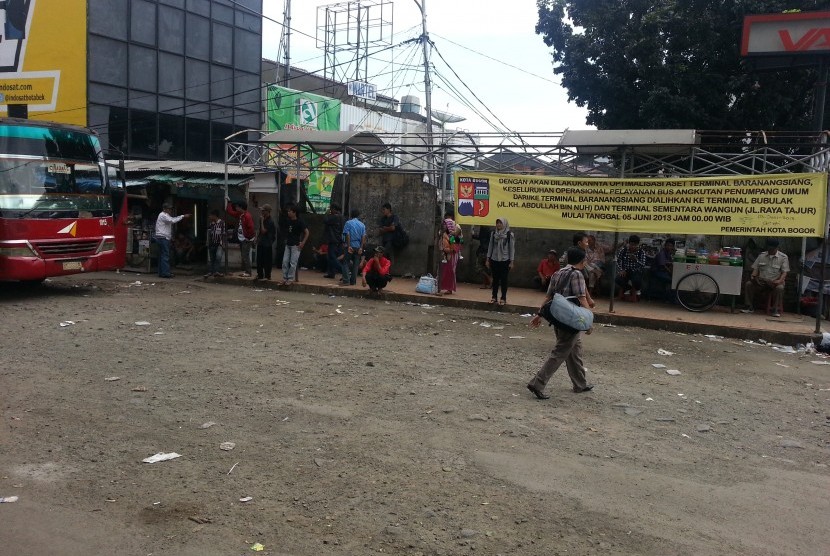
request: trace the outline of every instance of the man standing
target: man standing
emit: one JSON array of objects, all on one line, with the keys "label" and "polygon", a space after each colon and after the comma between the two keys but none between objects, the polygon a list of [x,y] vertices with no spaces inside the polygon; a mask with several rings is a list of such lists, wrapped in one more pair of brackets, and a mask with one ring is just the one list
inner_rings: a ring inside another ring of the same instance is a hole
[{"label": "man standing", "polygon": [[366,240],[366,229],[364,224],[359,220],[360,212],[357,208],[350,211],[350,219],[345,223],[343,231],[343,262],[341,266],[343,274],[341,284],[347,286],[356,284],[357,276],[359,272],[359,264]]},{"label": "man standing", "polygon": [[745,307],[741,312],[750,313],[754,311],[753,300],[756,293],[765,292],[772,292],[772,317],[779,317],[783,296],[785,279],[790,269],[787,255],[778,250],[779,240],[770,237],[766,242],[767,251],[761,253],[752,264],[752,273],[750,279],[745,284]]},{"label": "man standing", "polygon": [[286,239],[286,243],[283,257],[282,266],[283,280],[282,285],[290,285],[295,281],[299,258],[302,250],[308,239],[310,233],[306,225],[299,217],[296,205],[292,203],[285,204],[286,217],[282,224]]},{"label": "man standing", "polygon": [[398,216],[394,214],[390,202],[383,203],[381,211],[382,215],[379,222],[379,232],[381,236],[381,243],[384,249],[384,252],[393,264],[395,257],[395,242],[396,235],[400,233],[401,225]]},{"label": "man standing", "polygon": [[640,248],[640,238],[636,235],[631,235],[628,240],[627,244],[622,246],[617,253],[616,260],[617,275],[615,281],[618,286],[622,289],[624,295],[631,293],[632,287],[638,297],[641,295],[641,291],[643,280],[643,274],[646,268],[646,255],[644,250]]},{"label": "man standing", "polygon": [[251,277],[252,273],[251,254],[251,250],[255,240],[256,235],[252,216],[248,210],[248,206],[246,201],[242,200],[236,203],[231,203],[230,199],[227,199],[227,213],[240,221],[237,230],[237,237],[240,245],[240,249],[243,271],[240,275],[242,277]]},{"label": "man standing", "polygon": [[329,278],[335,278],[336,270],[340,267],[338,259],[342,252],[342,246],[343,220],[341,207],[337,203],[331,202],[328,213],[323,217],[324,231],[323,241],[327,244],[328,249],[327,254],[327,268],[324,277]]},{"label": "man standing", "polygon": [[271,280],[271,276],[273,263],[273,244],[276,238],[276,227],[271,216],[272,207],[268,204],[263,204],[260,208],[262,217],[261,219],[257,243],[257,280]]},{"label": "man standing", "polygon": [[227,237],[225,229],[225,222],[221,218],[219,209],[212,209],[209,215],[209,219],[207,235],[208,243],[208,272],[204,277],[219,276],[224,276],[220,271],[219,265],[224,256],[227,245]]},{"label": "man standing", "polygon": [[[582,359],[581,333],[555,327],[556,344],[549,357],[535,376],[526,386],[538,399],[548,399],[550,395],[543,393],[547,383],[564,361],[575,393],[591,391],[594,387],[586,381],[584,365]],[[567,265],[552,276],[546,295],[545,303],[553,298],[556,292],[566,297],[576,297],[583,308],[593,308],[593,303],[589,304],[585,280],[582,271],[584,267],[585,251],[573,246],[567,252]],[[531,321],[530,326],[537,329],[542,319],[538,313]],[[590,334],[591,330],[585,332]]]},{"label": "man standing", "polygon": [[556,272],[560,270],[560,264],[558,258],[558,252],[554,249],[550,249],[546,258],[542,259],[537,268],[537,274],[534,278],[534,283],[539,290],[543,291],[547,291],[551,278]]},{"label": "man standing", "polygon": [[659,290],[659,294],[663,297],[665,301],[671,301],[672,297],[672,291],[671,287],[673,267],[673,259],[675,248],[675,241],[671,238],[667,238],[664,242],[662,248],[655,256],[651,270],[651,275],[655,282],[654,286],[650,288],[653,292]]},{"label": "man standing", "polygon": [[186,214],[175,217],[172,216],[173,208],[172,204],[168,203],[163,204],[162,212],[158,215],[155,227],[155,240],[159,247],[158,270],[159,277],[165,278],[169,278],[173,277],[170,268],[170,256],[172,233],[172,226],[185,218],[189,218],[191,214]]}]

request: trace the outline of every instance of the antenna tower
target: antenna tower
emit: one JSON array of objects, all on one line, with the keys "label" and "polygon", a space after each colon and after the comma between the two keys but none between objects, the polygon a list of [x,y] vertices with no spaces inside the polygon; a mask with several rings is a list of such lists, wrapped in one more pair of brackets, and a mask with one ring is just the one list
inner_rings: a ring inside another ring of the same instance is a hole
[{"label": "antenna tower", "polygon": [[393,2],[389,0],[352,0],[318,7],[316,41],[317,47],[324,50],[324,77],[332,82],[326,85],[326,90],[334,88],[333,82],[369,81],[368,64],[370,47],[391,46],[393,30]]}]

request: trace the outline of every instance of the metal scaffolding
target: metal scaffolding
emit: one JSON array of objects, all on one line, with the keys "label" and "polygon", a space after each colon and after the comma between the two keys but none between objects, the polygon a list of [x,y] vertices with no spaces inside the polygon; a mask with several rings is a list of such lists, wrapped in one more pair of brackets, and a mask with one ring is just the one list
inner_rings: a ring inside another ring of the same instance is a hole
[{"label": "metal scaffolding", "polygon": [[[426,174],[430,160],[438,161],[444,176],[457,169],[501,173],[583,177],[667,177],[772,174],[807,172],[826,172],[830,166],[830,146],[827,132],[701,131],[690,130],[693,140],[679,143],[649,141],[625,142],[605,142],[605,137],[615,138],[611,132],[578,132],[596,134],[589,143],[570,136],[575,132],[497,134],[460,131],[434,132],[430,143],[426,134],[373,133],[383,145],[368,150],[359,145],[325,143],[324,148],[312,138],[286,143],[261,142],[267,132],[259,132],[260,140],[241,142],[229,138],[226,144],[226,163],[231,166],[263,171],[291,171],[297,164],[296,156],[286,156],[286,152],[308,151],[338,153],[337,168],[340,173],[348,173],[350,169],[387,171]],[[649,131],[637,130],[635,138],[647,136]]]}]

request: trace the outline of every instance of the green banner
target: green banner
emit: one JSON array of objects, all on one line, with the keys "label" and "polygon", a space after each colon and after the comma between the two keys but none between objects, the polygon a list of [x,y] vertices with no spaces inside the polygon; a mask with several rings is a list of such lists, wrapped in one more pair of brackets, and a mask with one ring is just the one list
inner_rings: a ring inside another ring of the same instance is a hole
[{"label": "green banner", "polygon": [[[268,132],[295,129],[329,131],[338,131],[340,127],[341,102],[335,99],[270,84],[267,90],[267,100],[266,123]],[[304,149],[299,153],[292,147],[286,147],[277,164],[290,176],[307,181],[307,191],[310,202],[319,213],[328,210],[337,166],[331,163],[331,159],[336,159],[337,153],[320,156]]]}]

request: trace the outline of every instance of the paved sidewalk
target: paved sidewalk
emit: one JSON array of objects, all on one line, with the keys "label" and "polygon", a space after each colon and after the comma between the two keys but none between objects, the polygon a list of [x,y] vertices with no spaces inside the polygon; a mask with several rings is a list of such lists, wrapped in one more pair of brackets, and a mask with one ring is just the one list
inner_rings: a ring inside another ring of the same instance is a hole
[{"label": "paved sidewalk", "polygon": [[[676,332],[710,334],[741,339],[762,340],[787,345],[794,345],[814,340],[815,318],[786,312],[779,318],[770,317],[760,311],[754,314],[732,313],[728,307],[717,307],[702,313],[690,312],[679,306],[646,301],[636,303],[615,301],[613,313],[609,309],[609,298],[597,298],[595,310],[595,321],[599,323],[667,330]],[[507,306],[500,307],[489,304],[490,292],[474,284],[458,284],[458,291],[452,295],[427,295],[414,292],[417,280],[397,277],[385,289],[384,300],[423,303],[473,309],[519,313],[535,313],[544,298],[542,292],[521,288],[509,288]],[[321,273],[307,270],[300,271],[300,282],[287,286],[279,286],[280,269],[274,269],[275,279],[269,282],[238,277],[237,273],[221,278],[208,279],[222,283],[238,285],[255,285],[260,288],[331,294],[341,296],[370,297],[370,291],[359,284],[349,287],[340,286],[337,280],[324,278]],[[821,329],[828,329],[824,320]]]}]

